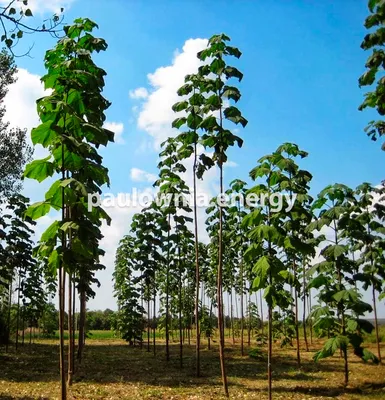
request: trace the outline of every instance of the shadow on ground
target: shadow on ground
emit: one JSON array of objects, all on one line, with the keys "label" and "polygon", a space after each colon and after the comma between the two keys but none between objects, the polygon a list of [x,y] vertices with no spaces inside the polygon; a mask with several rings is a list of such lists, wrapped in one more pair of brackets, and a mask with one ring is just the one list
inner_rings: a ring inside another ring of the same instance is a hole
[{"label": "shadow on ground", "polygon": [[[145,348],[133,347],[117,342],[106,344],[90,340],[87,344],[82,364],[77,366],[74,382],[106,384],[123,383],[153,385],[159,387],[190,387],[206,385],[218,385],[221,377],[219,365],[217,348],[208,349],[204,348],[201,353],[201,378],[195,378],[195,346],[184,346],[183,368],[180,370],[179,351],[179,344],[171,344],[171,359],[168,363],[165,358],[165,345],[157,345],[155,357],[152,351],[147,352]],[[311,359],[310,352],[303,360],[299,369],[296,360],[289,351],[277,349],[273,362],[273,382],[274,392],[281,393],[293,392],[306,395],[336,397],[344,393],[357,393],[361,395],[384,389],[385,385],[376,383],[364,386],[345,389],[334,384],[324,385],[324,373],[343,376],[343,366],[338,358],[315,364]],[[22,347],[16,354],[14,350],[7,354],[0,354],[0,381],[17,382],[58,382],[59,376],[58,346],[53,344],[34,344]],[[266,391],[266,361],[253,359],[247,356],[241,357],[238,348],[227,347],[226,352],[226,363],[230,386],[243,388],[249,392],[262,393]],[[28,397],[10,397],[5,394],[0,394],[0,399],[33,399]],[[260,381],[258,387],[249,387],[250,382]],[[368,365],[364,368],[372,368]]]}]

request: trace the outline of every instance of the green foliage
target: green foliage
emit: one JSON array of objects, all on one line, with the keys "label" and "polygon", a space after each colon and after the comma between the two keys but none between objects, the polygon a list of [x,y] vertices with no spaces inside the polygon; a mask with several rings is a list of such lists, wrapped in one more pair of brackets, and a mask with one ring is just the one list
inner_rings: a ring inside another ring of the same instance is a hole
[{"label": "green foliage", "polygon": [[134,260],[135,242],[133,238],[129,236],[125,236],[120,242],[116,255],[114,276],[114,288],[118,306],[118,311],[115,322],[117,331],[120,332],[122,338],[132,344],[136,341],[142,342],[142,333],[144,329],[144,320],[143,318],[144,310],[139,301],[140,295],[140,289],[138,286],[138,280],[133,276],[134,268],[133,264]]},{"label": "green foliage", "polygon": [[31,134],[34,144],[40,144],[49,150],[49,156],[43,159],[34,161],[26,166],[24,176],[41,182],[57,173],[61,173],[61,179],[54,182],[42,201],[31,205],[26,214],[35,220],[53,210],[62,210],[62,220],[54,223],[43,233],[36,252],[39,258],[48,260],[48,268],[53,275],[62,264],[66,272],[76,275],[79,290],[86,291],[90,297],[94,294],[91,285],[98,282],[94,277],[94,272],[104,267],[99,264],[99,258],[104,252],[98,248],[101,237],[100,227],[103,219],[109,223],[109,218],[103,209],[98,206],[88,210],[88,194],[101,193],[101,186],[109,183],[108,170],[102,166],[102,157],[97,153],[98,146],[106,146],[109,141],[113,141],[113,133],[102,127],[106,117],[104,113],[110,104],[102,95],[104,84],[105,71],[95,65],[91,57],[93,53],[105,50],[107,46],[104,40],[94,37],[91,33],[97,25],[88,19],[76,19],[74,25],[64,27],[66,36],[58,42],[54,49],[47,51],[45,58],[46,75],[41,78],[46,89],[50,89],[51,93],[37,101],[37,107],[41,123]]},{"label": "green foliage", "polygon": [[28,0],[11,0],[3,2],[1,7],[0,5],[0,18],[2,33],[0,37],[0,41],[4,43],[12,53],[13,49],[23,37],[25,33],[47,32],[53,35],[57,35],[62,32],[60,27],[63,20],[62,14],[64,10],[63,8],[60,9],[60,13],[56,13],[49,19],[45,20],[42,26],[33,26],[29,24],[29,20],[33,15]]},{"label": "green foliage", "polygon": [[12,56],[4,50],[0,52],[0,203],[4,202],[12,195],[21,191],[21,176],[25,163],[29,161],[32,151],[26,140],[26,131],[22,129],[9,129],[9,123],[4,121],[4,117],[6,109],[4,105],[4,101],[10,85],[16,81],[16,68]]},{"label": "green foliage", "polygon": [[[385,108],[384,79],[382,71],[385,60],[385,53],[383,48],[385,41],[385,32],[384,28],[385,22],[385,4],[380,0],[369,0],[368,6],[369,6],[370,15],[366,19],[364,25],[371,32],[365,35],[363,42],[361,44],[361,48],[366,51],[371,50],[371,53],[365,64],[366,70],[359,79],[359,87],[376,85],[373,90],[365,94],[365,99],[358,109],[363,110],[366,108],[374,108],[381,116],[385,115]],[[368,136],[375,141],[382,137],[385,131],[385,123],[381,120],[376,121],[371,121],[365,129]],[[381,150],[385,150],[384,144]]]}]

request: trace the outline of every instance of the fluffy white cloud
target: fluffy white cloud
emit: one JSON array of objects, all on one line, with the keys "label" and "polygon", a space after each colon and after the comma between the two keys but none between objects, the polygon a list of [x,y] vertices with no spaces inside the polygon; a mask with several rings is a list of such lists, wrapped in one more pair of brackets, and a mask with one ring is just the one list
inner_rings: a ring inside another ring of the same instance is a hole
[{"label": "fluffy white cloud", "polygon": [[133,181],[138,182],[146,182],[153,183],[156,179],[157,181],[157,176],[153,174],[147,172],[138,168],[132,168],[130,171],[130,177]]},{"label": "fluffy white cloud", "polygon": [[124,131],[124,123],[110,122],[107,121],[104,125],[105,128],[115,133],[114,139],[116,144],[124,144],[125,142],[122,136]]},{"label": "fluffy white cloud", "polygon": [[[36,100],[48,94],[50,91],[45,91],[39,75],[33,74],[22,68],[18,68],[16,76],[17,79],[15,83],[9,86],[9,90],[5,98],[4,102],[6,109],[4,119],[9,122],[11,127],[18,127],[22,129],[27,128],[27,133],[28,141],[31,145],[30,134],[31,129],[39,125],[40,121],[37,113],[36,104]],[[46,149],[39,145],[34,147],[34,154],[33,156],[35,159],[45,157],[47,153]]]},{"label": "fluffy white cloud", "polygon": [[178,101],[177,89],[184,83],[184,79],[187,74],[194,73],[200,65],[200,61],[197,57],[197,53],[207,45],[207,39],[190,39],[185,42],[181,52],[177,52],[172,61],[171,65],[159,68],[153,73],[148,74],[148,78],[150,87],[149,93],[143,104],[137,121],[139,129],[143,130],[153,137],[155,149],[159,149],[160,144],[168,137],[175,135],[175,131],[171,127],[171,123],[175,119],[175,115],[171,108],[174,103]]},{"label": "fluffy white cloud", "polygon": [[[63,7],[66,11],[75,0],[28,0],[28,6],[24,6],[21,1],[19,4],[15,3],[15,6],[19,6],[24,8],[28,8],[34,13],[40,13],[42,14],[46,12],[58,13]],[[8,5],[10,1],[8,0],[0,0],[0,5]]]},{"label": "fluffy white cloud", "polygon": [[39,75],[32,74],[25,69],[21,68],[17,72],[17,81],[9,87],[9,91],[5,99],[6,112],[5,119],[10,122],[11,126],[16,127],[31,129],[39,124],[39,120],[36,108],[36,100],[44,96],[45,94],[44,88]]},{"label": "fluffy white cloud", "polygon": [[129,97],[133,99],[144,99],[148,97],[148,92],[146,88],[141,87],[134,90],[129,91]]}]

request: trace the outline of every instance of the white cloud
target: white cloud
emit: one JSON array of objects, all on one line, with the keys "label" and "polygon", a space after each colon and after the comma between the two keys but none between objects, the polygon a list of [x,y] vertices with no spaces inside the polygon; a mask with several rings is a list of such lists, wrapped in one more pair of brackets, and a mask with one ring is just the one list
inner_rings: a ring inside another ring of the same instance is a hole
[{"label": "white cloud", "polygon": [[44,88],[39,75],[32,74],[25,69],[19,68],[16,75],[17,81],[13,84],[9,86],[9,91],[5,98],[6,113],[5,114],[5,120],[9,121],[12,127],[17,127],[31,129],[39,124],[39,120],[36,108],[36,100],[44,96],[45,94]]},{"label": "white cloud", "polygon": [[138,182],[148,182],[152,183],[159,178],[155,175],[147,172],[138,168],[131,168],[130,173],[130,177],[133,181]]},{"label": "white cloud", "polygon": [[[22,68],[18,68],[16,76],[17,79],[15,83],[9,86],[9,90],[5,98],[4,102],[6,109],[4,120],[9,122],[11,127],[18,127],[22,129],[26,128],[27,130],[28,141],[31,145],[30,132],[32,128],[37,127],[40,123],[36,106],[36,100],[48,94],[50,91],[45,91],[39,75],[33,74]],[[34,158],[41,158],[46,156],[46,150],[41,146],[39,145],[34,148]]]},{"label": "white cloud", "polygon": [[123,135],[124,127],[124,123],[110,122],[107,121],[104,125],[104,129],[105,128],[115,133],[114,139],[116,144],[124,144],[125,142],[122,136]]},{"label": "white cloud", "polygon": [[129,97],[133,99],[145,99],[148,97],[148,93],[147,89],[143,87],[142,87],[137,88],[137,89],[129,91]]},{"label": "white cloud", "polygon": [[154,145],[156,149],[159,149],[161,143],[169,137],[175,135],[175,130],[171,128],[171,123],[175,118],[175,114],[171,108],[173,104],[179,100],[177,93],[178,88],[183,85],[185,76],[191,73],[195,73],[200,64],[197,53],[207,45],[207,39],[190,39],[185,42],[181,52],[175,53],[171,65],[159,68],[153,73],[148,74],[150,88],[148,96],[142,106],[137,122],[138,128],[144,131],[154,139]]},{"label": "white cloud", "polygon": [[224,164],[224,167],[234,168],[239,166],[238,165],[236,162],[229,160]]},{"label": "white cloud", "polygon": [[[28,8],[34,13],[39,13],[44,14],[42,13],[49,12],[56,13],[60,12],[60,8],[64,8],[66,11],[75,0],[28,0],[28,6],[24,6],[21,1],[19,4],[15,3],[15,5],[24,8]],[[8,0],[0,0],[0,5],[8,5],[10,1]]]},{"label": "white cloud", "polygon": [[[172,109],[172,105],[182,99],[178,96],[177,91],[184,83],[185,75],[196,72],[201,63],[196,54],[207,46],[207,39],[197,39],[190,39],[185,42],[181,51],[175,50],[171,65],[158,68],[152,73],[148,74],[149,83],[148,96],[142,104],[137,120],[138,128],[146,132],[152,140],[153,149],[159,151],[161,143],[171,136],[175,136],[177,131],[171,127],[172,123],[176,116]],[[219,193],[218,176],[218,169],[214,167],[205,173],[203,181],[197,179],[197,193],[207,196],[211,198]],[[204,208],[200,207],[198,210],[199,241],[207,242],[208,238],[205,226],[205,221],[207,216]],[[186,173],[182,174],[182,177],[190,188],[193,188],[193,175],[192,171],[193,157],[182,161],[186,168]],[[143,147],[145,148],[152,144],[147,141]],[[227,166],[236,166],[234,162],[229,162]],[[199,154],[205,150],[199,145]],[[156,164],[156,159],[154,156],[154,167]]]}]

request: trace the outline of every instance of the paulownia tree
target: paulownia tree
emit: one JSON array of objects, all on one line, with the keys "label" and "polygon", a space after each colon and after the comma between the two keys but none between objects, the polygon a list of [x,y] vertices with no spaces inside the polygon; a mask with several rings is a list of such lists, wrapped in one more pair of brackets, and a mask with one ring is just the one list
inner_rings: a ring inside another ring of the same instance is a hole
[{"label": "paulownia tree", "polygon": [[120,242],[119,246],[116,252],[115,269],[113,276],[114,280],[114,289],[118,307],[117,322],[117,330],[121,333],[121,337],[133,345],[136,341],[141,343],[144,324],[143,318],[144,310],[139,301],[140,297],[140,291],[138,287],[138,278],[133,275],[135,268],[134,264],[135,262],[134,252],[135,246],[135,240],[131,235],[126,235]]},{"label": "paulownia tree", "polygon": [[[52,274],[58,274],[59,304],[60,357],[62,398],[66,399],[66,387],[64,363],[64,334],[65,287],[66,273],[69,278],[69,295],[74,292],[72,282],[78,277],[93,275],[95,269],[103,268],[98,261],[103,252],[99,247],[99,242],[102,237],[100,229],[103,220],[111,221],[100,205],[88,209],[88,196],[97,193],[101,193],[101,185],[109,184],[108,171],[102,164],[102,159],[97,150],[100,146],[106,146],[113,138],[114,133],[102,127],[105,121],[105,110],[111,105],[102,95],[106,72],[95,65],[92,59],[92,53],[103,51],[108,47],[103,39],[94,37],[91,33],[97,25],[89,19],[76,19],[73,25],[64,27],[65,37],[58,42],[54,49],[47,51],[45,58],[47,74],[41,78],[46,89],[51,89],[51,94],[36,101],[41,124],[31,132],[32,144],[39,144],[48,149],[49,154],[46,158],[34,161],[26,166],[24,176],[41,182],[57,173],[61,176],[53,183],[45,196],[44,200],[30,206],[26,212],[29,217],[37,219],[49,213],[51,209],[61,212],[61,217],[53,222],[42,235],[36,253],[40,259],[48,259],[48,264]],[[69,342],[69,358],[68,383],[71,384],[73,372],[73,337]],[[71,305],[67,312],[71,313]]]},{"label": "paulownia tree", "polygon": [[356,188],[357,202],[356,206],[353,210],[350,220],[350,223],[345,231],[352,240],[353,244],[352,252],[359,251],[360,255],[357,261],[357,272],[354,276],[354,280],[363,282],[363,289],[366,290],[371,287],[372,295],[372,304],[374,315],[374,322],[377,346],[377,355],[380,363],[381,361],[381,356],[379,330],[377,314],[377,296],[382,293],[384,287],[385,273],[385,260],[384,256],[385,242],[383,238],[385,231],[383,223],[385,218],[385,207],[379,200],[383,200],[384,187],[377,188],[368,183],[363,183]]},{"label": "paulownia tree", "polygon": [[[365,99],[358,109],[363,110],[366,108],[374,108],[380,116],[385,116],[385,83],[383,71],[383,67],[385,63],[385,53],[384,49],[385,41],[385,3],[381,0],[369,0],[368,3],[370,14],[366,19],[364,24],[366,28],[373,31],[366,35],[361,45],[362,49],[372,51],[365,65],[366,71],[359,79],[359,87],[370,86],[376,83],[375,88],[371,91],[365,94]],[[374,142],[383,136],[385,132],[385,123],[382,119],[375,121],[371,121],[365,129],[366,133]],[[385,150],[385,146],[383,143],[382,150]]]},{"label": "paulownia tree", "polygon": [[319,230],[328,227],[332,234],[326,237],[325,243],[320,253],[324,260],[312,267],[308,273],[311,275],[317,272],[316,276],[310,281],[309,286],[319,290],[318,298],[320,304],[313,309],[312,316],[315,320],[314,327],[319,336],[325,336],[329,337],[323,348],[314,355],[315,361],[331,356],[338,350],[342,352],[344,363],[344,384],[347,385],[349,381],[348,350],[349,343],[353,348],[354,353],[365,361],[372,360],[377,363],[377,358],[370,352],[361,346],[363,341],[363,333],[370,333],[373,329],[373,325],[367,321],[359,318],[367,312],[371,312],[373,308],[362,300],[362,296],[355,284],[354,277],[356,270],[356,263],[349,256],[349,245],[345,239],[347,235],[345,231],[349,228],[353,210],[356,202],[353,191],[345,185],[337,184],[327,187],[321,191],[313,205],[313,209],[320,209],[318,219],[309,224],[308,231]]},{"label": "paulownia tree", "polygon": [[200,339],[199,316],[199,299],[200,277],[199,252],[198,222],[197,203],[197,178],[202,179],[205,171],[214,165],[212,160],[203,152],[199,153],[199,145],[201,132],[200,125],[203,119],[203,115],[202,108],[205,102],[205,98],[202,93],[204,82],[203,78],[199,73],[185,76],[185,83],[177,92],[179,96],[187,97],[187,99],[173,104],[173,111],[178,112],[185,112],[185,116],[179,117],[173,121],[172,126],[181,130],[183,126],[186,130],[177,136],[177,140],[182,145],[179,151],[179,158],[182,159],[193,157],[193,165],[192,169],[193,177],[193,204],[194,220],[195,254],[195,280],[196,284],[195,295],[195,316],[196,338],[196,375],[200,377]]},{"label": "paulownia tree", "polygon": [[[258,164],[250,173],[251,178],[255,180],[262,179],[255,186],[248,190],[247,194],[256,196],[256,202],[250,213],[243,218],[243,226],[248,229],[248,236],[251,244],[245,254],[246,258],[254,263],[253,270],[255,275],[253,286],[256,290],[264,289],[264,298],[268,306],[268,387],[269,399],[272,399],[272,352],[273,330],[273,309],[278,306],[287,313],[287,309],[292,305],[292,298],[285,286],[295,284],[294,275],[285,258],[285,253],[302,253],[308,248],[301,238],[292,232],[294,227],[291,222],[295,218],[301,217],[304,212],[301,205],[308,200],[307,188],[311,175],[306,171],[300,170],[294,159],[298,157],[304,157],[308,154],[301,150],[294,144],[286,143],[278,148],[275,152],[258,160]],[[292,195],[297,193],[298,207],[287,208],[288,204],[285,200],[284,193]],[[276,198],[280,199],[282,205],[277,207],[274,203]],[[290,213],[294,214],[290,218]],[[258,204],[259,199],[262,203]]]},{"label": "paulownia tree", "polygon": [[[234,134],[228,127],[229,122],[246,127],[247,121],[236,107],[227,102],[238,102],[241,96],[239,89],[228,84],[229,80],[233,78],[241,80],[244,75],[236,68],[226,64],[227,57],[240,57],[241,53],[238,49],[227,44],[230,38],[224,34],[219,34],[211,37],[205,50],[198,53],[198,58],[203,62],[208,61],[207,65],[200,66],[198,74],[204,78],[204,82],[200,88],[200,92],[206,97],[202,110],[204,117],[199,126],[206,132],[202,135],[202,143],[205,148],[209,148],[213,150],[212,160],[219,168],[219,194],[224,195],[223,174],[223,166],[227,160],[227,150],[236,143],[241,147],[242,139]],[[222,209],[220,205],[219,210],[218,250],[217,289],[218,323],[218,328],[220,337],[219,346],[220,362],[223,386],[225,395],[229,396],[224,356],[224,336],[222,279],[223,259],[223,228]]]}]

